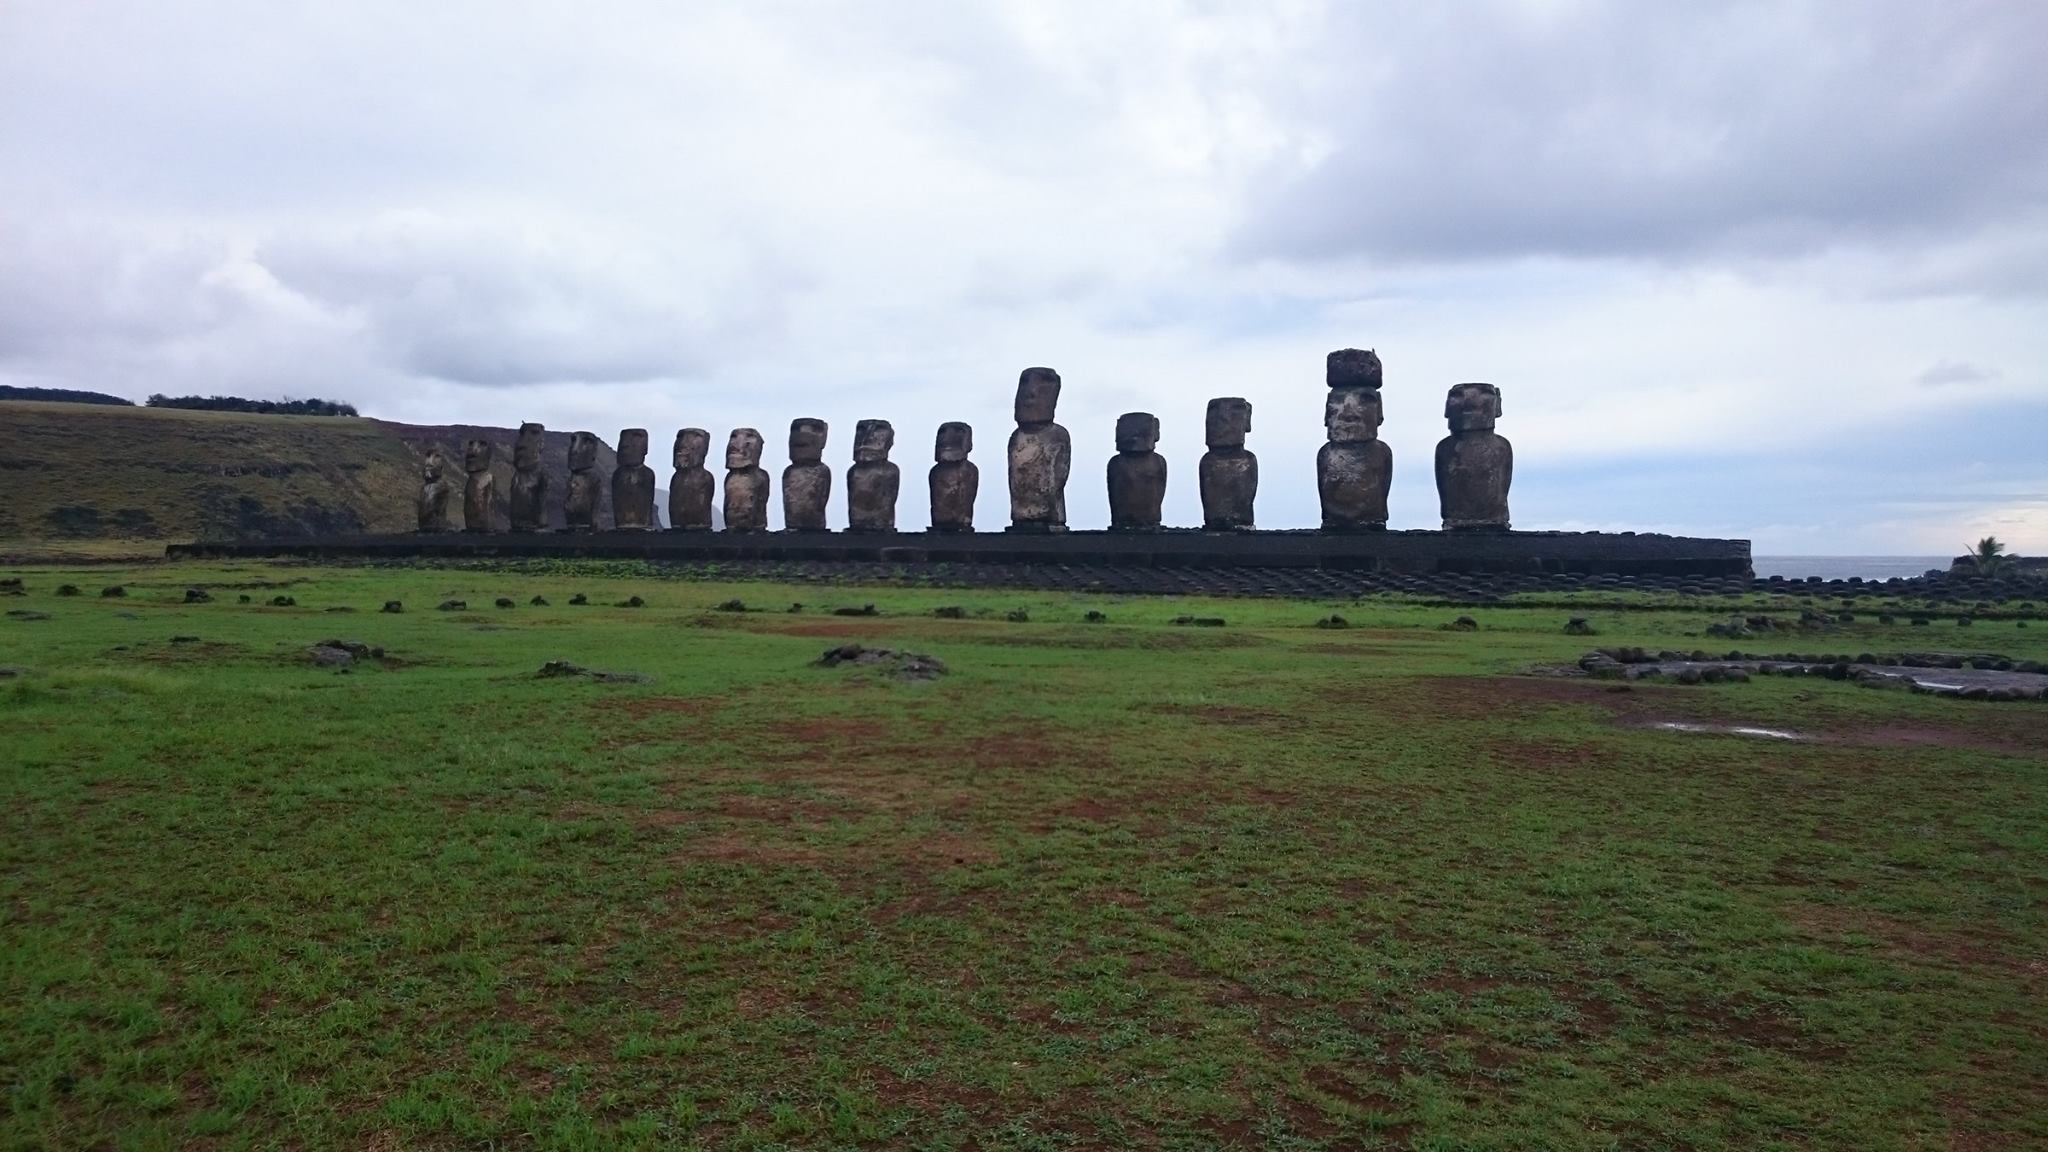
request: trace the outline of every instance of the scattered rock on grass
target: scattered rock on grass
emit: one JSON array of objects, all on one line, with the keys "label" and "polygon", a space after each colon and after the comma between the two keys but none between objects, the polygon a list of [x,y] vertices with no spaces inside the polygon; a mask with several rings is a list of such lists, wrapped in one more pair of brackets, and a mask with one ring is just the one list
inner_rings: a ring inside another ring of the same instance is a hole
[{"label": "scattered rock on grass", "polygon": [[730,613],[743,613],[749,610],[743,600],[738,598],[732,598],[721,602],[715,606],[715,610]]},{"label": "scattered rock on grass", "polygon": [[248,604],[252,603],[252,598],[250,594],[244,593],[238,594],[237,601],[240,604]]},{"label": "scattered rock on grass", "polygon": [[1443,630],[1456,631],[1475,631],[1479,629],[1479,625],[1475,618],[1465,615],[1461,615],[1445,625],[1440,626]]},{"label": "scattered rock on grass", "polygon": [[126,590],[124,586],[118,585],[103,588],[100,594],[102,598],[121,598],[126,596]]},{"label": "scattered rock on grass", "polygon": [[1025,623],[1029,622],[1028,610],[1021,608],[1013,609],[1006,613],[1005,619],[1009,622],[1016,623]]},{"label": "scattered rock on grass", "polygon": [[833,609],[832,614],[836,616],[849,617],[867,617],[878,616],[880,613],[874,604],[870,603],[857,607],[842,607]]},{"label": "scattered rock on grass", "polygon": [[633,595],[626,599],[615,604],[616,607],[637,609],[643,607],[645,603],[642,597],[638,595]]},{"label": "scattered rock on grass", "polygon": [[399,614],[403,612],[404,608],[402,602],[398,600],[389,600],[383,603],[381,610],[383,613],[394,614]]},{"label": "scattered rock on grass", "polygon": [[466,600],[450,599],[442,602],[437,606],[437,610],[444,611],[462,611],[467,609]]},{"label": "scattered rock on grass", "polygon": [[515,601],[508,597],[498,597],[495,601],[495,607],[502,609],[510,609],[516,607]]},{"label": "scattered rock on grass", "polygon": [[292,607],[296,606],[295,598],[287,595],[278,595],[271,598],[269,605],[277,607]]},{"label": "scattered rock on grass", "polygon": [[51,618],[48,613],[28,610],[10,610],[5,614],[10,618],[25,621],[47,620]]},{"label": "scattered rock on grass", "polygon": [[1200,617],[1189,615],[1174,617],[1171,623],[1177,626],[1210,627],[1223,627],[1227,625],[1225,619],[1220,617]]},{"label": "scattered rock on grass", "polygon": [[545,663],[536,674],[538,678],[586,678],[605,683],[649,683],[652,678],[644,674],[628,672],[616,672],[588,669],[566,660],[556,659]]},{"label": "scattered rock on grass", "polygon": [[543,595],[535,594],[529,601],[529,606],[540,607],[544,607],[549,606],[549,602]]},{"label": "scattered rock on grass", "polygon": [[1105,623],[1108,619],[1106,614],[1098,610],[1089,610],[1084,617],[1084,621],[1090,623]]},{"label": "scattered rock on grass", "polygon": [[77,585],[68,583],[59,586],[56,590],[56,595],[63,597],[75,597],[81,595],[81,590]]},{"label": "scattered rock on grass", "polygon": [[0,595],[25,595],[26,589],[22,578],[12,578],[0,579]]},{"label": "scattered rock on grass", "polygon": [[1567,635],[1583,636],[1595,634],[1595,630],[1585,618],[1575,617],[1569,619],[1564,626],[1563,632]]},{"label": "scattered rock on grass", "polygon": [[588,600],[586,594],[578,593],[572,596],[568,603],[573,606],[583,606],[588,604]]},{"label": "scattered rock on grass", "polygon": [[933,617],[944,619],[964,619],[967,615],[966,608],[959,606],[941,606],[933,610]]},{"label": "scattered rock on grass", "polygon": [[1350,626],[1348,620],[1339,614],[1333,613],[1328,616],[1316,620],[1313,626],[1319,629],[1346,629]]},{"label": "scattered rock on grass", "polygon": [[184,595],[184,602],[190,604],[211,602],[213,598],[207,590],[199,588],[188,588]]},{"label": "scattered rock on grass", "polygon": [[929,680],[945,674],[947,670],[943,662],[937,658],[929,655],[886,649],[868,648],[858,644],[847,644],[825,650],[816,664],[823,667],[836,667],[843,664],[853,664],[863,666],[886,666],[890,674],[900,679]]}]

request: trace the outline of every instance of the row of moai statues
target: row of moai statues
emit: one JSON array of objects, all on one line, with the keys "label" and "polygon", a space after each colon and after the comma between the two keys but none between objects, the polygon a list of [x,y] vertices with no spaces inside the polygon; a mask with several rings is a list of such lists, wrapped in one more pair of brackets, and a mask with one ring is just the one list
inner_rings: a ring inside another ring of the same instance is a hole
[{"label": "row of moai statues", "polygon": [[[1374,350],[1344,349],[1328,354],[1324,419],[1327,442],[1317,454],[1317,480],[1325,531],[1367,531],[1385,529],[1393,464],[1391,449],[1380,440],[1382,364]],[[1445,411],[1451,434],[1437,445],[1434,464],[1444,529],[1506,530],[1513,459],[1511,445],[1493,429],[1501,413],[1500,391],[1492,384],[1464,383],[1450,388]],[[1065,491],[1072,464],[1071,437],[1055,418],[1061,379],[1051,368],[1033,367],[1019,376],[1007,457],[1012,532],[1065,532]],[[1210,400],[1198,477],[1206,530],[1251,530],[1258,484],[1258,458],[1246,448],[1253,406],[1241,397]],[[1160,530],[1168,464],[1156,451],[1161,422],[1150,412],[1120,415],[1107,476],[1112,531]],[[856,429],[852,467],[847,470],[849,532],[894,532],[900,472],[889,459],[895,431],[887,420],[861,420]],[[833,470],[823,462],[829,427],[822,419],[793,420],[782,484],[783,524],[791,531],[826,531]],[[451,514],[457,502],[438,448],[427,453],[419,518],[421,531],[490,530],[492,442],[476,438],[466,443],[462,525]],[[931,531],[971,533],[979,480],[970,425],[949,421],[938,428],[930,477]],[[739,428],[727,438],[723,510],[726,531],[766,531],[771,484],[761,462],[765,439],[755,428]],[[671,530],[709,530],[717,484],[705,464],[712,439],[706,429],[684,428],[675,436],[668,516]],[[631,427],[620,432],[617,468],[610,479],[614,529],[654,529],[655,474],[645,463],[649,433]],[[542,530],[548,480],[540,465],[543,428],[522,424],[515,448],[510,523],[514,533]],[[564,520],[571,531],[596,529],[598,439],[585,431],[572,434]]]}]

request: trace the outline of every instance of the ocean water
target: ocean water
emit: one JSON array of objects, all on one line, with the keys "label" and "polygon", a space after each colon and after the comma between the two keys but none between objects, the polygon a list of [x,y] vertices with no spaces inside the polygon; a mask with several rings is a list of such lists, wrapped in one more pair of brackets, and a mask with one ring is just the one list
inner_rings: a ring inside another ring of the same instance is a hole
[{"label": "ocean water", "polygon": [[1826,579],[1844,579],[1857,576],[1869,580],[1920,576],[1930,569],[1948,570],[1953,556],[1754,556],[1751,564],[1757,577],[1781,576],[1787,578],[1820,577]]}]

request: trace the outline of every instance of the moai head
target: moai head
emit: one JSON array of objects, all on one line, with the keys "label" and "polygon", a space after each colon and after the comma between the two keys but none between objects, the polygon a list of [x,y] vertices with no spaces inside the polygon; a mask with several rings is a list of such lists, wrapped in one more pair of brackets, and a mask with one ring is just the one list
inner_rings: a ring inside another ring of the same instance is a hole
[{"label": "moai head", "polygon": [[1211,448],[1242,448],[1251,429],[1251,404],[1244,398],[1217,398],[1210,401],[1207,408],[1205,430],[1206,444]]},{"label": "moai head", "polygon": [[1378,390],[1382,385],[1382,364],[1375,350],[1341,349],[1329,353],[1326,362],[1326,385],[1332,389],[1357,387]]},{"label": "moai head", "polygon": [[759,467],[764,443],[763,437],[757,430],[750,428],[738,428],[730,434],[726,451],[726,466],[728,470],[747,470]]},{"label": "moai head", "polygon": [[866,419],[858,421],[856,429],[856,438],[853,448],[853,457],[856,463],[874,463],[887,461],[894,439],[893,426],[888,420]]},{"label": "moai head", "polygon": [[1154,451],[1160,434],[1160,423],[1155,415],[1143,412],[1133,412],[1120,415],[1116,425],[1116,447],[1119,452],[1140,454]]},{"label": "moai head", "polygon": [[464,471],[473,474],[488,471],[492,465],[494,454],[494,445],[489,439],[474,438],[466,441],[464,449]]},{"label": "moai head", "polygon": [[1499,389],[1495,385],[1484,383],[1462,383],[1452,387],[1448,393],[1445,414],[1451,431],[1455,433],[1492,430],[1502,413],[1502,408]]},{"label": "moai head", "polygon": [[828,434],[827,422],[813,418],[799,418],[791,422],[788,442],[790,459],[793,464],[814,464],[822,462]]},{"label": "moai head", "polygon": [[598,440],[594,434],[582,430],[571,434],[568,452],[568,466],[570,471],[576,472],[588,471],[596,467]]},{"label": "moai head", "polygon": [[627,428],[620,432],[616,455],[619,468],[637,468],[644,464],[648,450],[648,434],[645,428]]},{"label": "moai head", "polygon": [[1377,439],[1377,431],[1383,422],[1383,407],[1379,390],[1360,387],[1333,388],[1326,399],[1325,422],[1328,441],[1336,443],[1364,442]]},{"label": "moai head", "polygon": [[1054,419],[1061,383],[1058,373],[1050,368],[1032,367],[1024,370],[1020,375],[1016,393],[1014,411],[1016,422],[1021,425],[1051,423]]},{"label": "moai head", "polygon": [[543,453],[545,432],[543,425],[529,422],[521,425],[515,445],[514,456],[515,470],[530,471],[540,468]]},{"label": "moai head", "polygon": [[968,423],[954,421],[942,423],[938,428],[935,443],[935,463],[958,463],[966,460],[971,452],[973,444],[972,428]]},{"label": "moai head", "polygon": [[702,467],[707,457],[710,440],[708,431],[697,428],[685,428],[678,431],[675,438],[672,453],[673,468],[678,471],[693,471]]},{"label": "moai head", "polygon": [[442,477],[445,466],[445,460],[439,444],[429,445],[422,461],[422,472],[424,480],[428,482],[438,482]]}]

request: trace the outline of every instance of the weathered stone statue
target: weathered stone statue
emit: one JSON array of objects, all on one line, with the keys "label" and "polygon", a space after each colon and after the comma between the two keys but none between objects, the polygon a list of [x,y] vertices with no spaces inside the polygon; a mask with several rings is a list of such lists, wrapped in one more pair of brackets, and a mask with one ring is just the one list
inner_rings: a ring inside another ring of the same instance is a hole
[{"label": "weathered stone statue", "polygon": [[853,456],[855,461],[847,473],[849,530],[861,532],[893,532],[895,528],[895,510],[900,484],[900,469],[887,459],[894,442],[893,426],[887,420],[869,419],[857,422]]},{"label": "weathered stone statue", "polygon": [[789,437],[790,465],[783,471],[782,484],[785,529],[793,531],[828,531],[826,508],[832,485],[832,471],[822,460],[828,433],[827,422],[813,418],[799,418],[791,422]]},{"label": "weathered stone statue", "polygon": [[593,433],[579,431],[571,434],[568,455],[569,476],[563,507],[566,531],[592,531],[596,526],[596,518],[599,502],[599,480],[596,474],[598,440]]},{"label": "weathered stone statue", "polygon": [[513,532],[539,532],[547,527],[546,507],[548,480],[542,464],[546,430],[541,424],[528,422],[521,425],[514,449],[514,474],[510,496],[510,527]]},{"label": "weathered stone statue", "polygon": [[628,428],[621,431],[617,447],[617,464],[611,480],[613,527],[623,530],[651,530],[655,527],[654,512],[656,477],[654,471],[645,464],[649,443],[648,432],[642,428]]},{"label": "weathered stone statue", "polygon": [[1158,417],[1150,413],[1132,412],[1119,416],[1116,427],[1117,454],[1107,464],[1107,482],[1112,530],[1145,531],[1160,529],[1162,521],[1162,503],[1168,475],[1167,461],[1155,451],[1160,432]]},{"label": "weathered stone statue", "polygon": [[1392,450],[1377,435],[1384,418],[1380,392],[1382,365],[1374,350],[1345,349],[1329,353],[1326,376],[1330,391],[1326,399],[1325,423],[1328,442],[1318,451],[1317,478],[1322,510],[1322,527],[1327,530],[1384,530],[1388,516],[1387,504],[1392,472]]},{"label": "weathered stone statue", "polygon": [[1211,530],[1251,529],[1254,525],[1253,510],[1258,481],[1257,459],[1243,447],[1251,426],[1251,404],[1243,398],[1212,398],[1206,412],[1205,437],[1210,450],[1202,457],[1199,467],[1199,488],[1204,511],[1204,528]]},{"label": "weathered stone statue", "polygon": [[676,434],[672,454],[674,473],[669,491],[669,525],[671,530],[709,530],[712,526],[712,508],[716,485],[714,477],[704,466],[708,453],[710,438],[708,431],[696,428],[683,428]]},{"label": "weathered stone statue", "polygon": [[489,439],[475,438],[465,442],[464,465],[466,476],[464,499],[464,529],[469,532],[490,532],[493,526],[495,479],[492,469],[495,453],[495,445]]},{"label": "weathered stone statue", "polygon": [[1008,442],[1008,477],[1012,522],[1008,530],[1019,532],[1057,532],[1066,530],[1065,486],[1071,469],[1071,441],[1066,429],[1053,421],[1062,380],[1055,370],[1034,366],[1021,373],[1013,406],[1017,425]]},{"label": "weathered stone statue", "polygon": [[935,439],[935,463],[929,473],[929,481],[932,530],[942,532],[973,532],[974,507],[978,494],[978,468],[969,458],[973,445],[972,427],[964,422],[948,422],[940,424]]},{"label": "weathered stone statue", "polygon": [[444,476],[446,462],[439,445],[430,445],[422,461],[422,485],[418,503],[418,531],[425,533],[440,533],[454,531],[453,512],[457,494],[455,488]]},{"label": "weathered stone statue", "polygon": [[1499,388],[1487,383],[1463,383],[1450,388],[1445,413],[1451,433],[1437,445],[1435,471],[1444,530],[1477,529],[1507,530],[1510,526],[1508,496],[1512,477],[1513,457],[1511,444],[1493,430],[1502,411]]},{"label": "weathered stone statue", "polygon": [[726,468],[723,509],[726,530],[737,532],[765,531],[768,526],[769,476],[760,466],[764,442],[760,432],[751,428],[740,428],[731,432],[726,452]]}]

